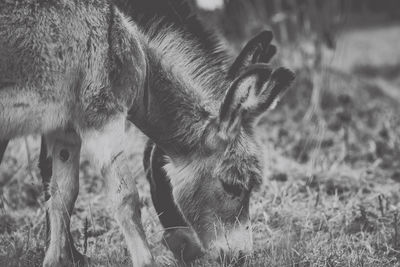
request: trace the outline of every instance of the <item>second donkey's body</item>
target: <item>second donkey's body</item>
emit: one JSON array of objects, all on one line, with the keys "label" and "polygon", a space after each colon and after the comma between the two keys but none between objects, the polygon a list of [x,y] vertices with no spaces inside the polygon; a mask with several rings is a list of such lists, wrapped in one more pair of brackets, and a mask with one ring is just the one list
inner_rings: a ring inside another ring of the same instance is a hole
[{"label": "second donkey's body", "polygon": [[145,62],[141,47],[130,30],[132,26],[106,1],[96,1],[96,4],[87,4],[70,1],[18,1],[14,4],[1,0],[0,5],[0,99],[1,106],[0,120],[0,138],[10,138],[28,133],[43,133],[59,128],[64,128],[69,124],[76,129],[100,128],[114,115],[126,112],[143,80]]},{"label": "second donkey's body", "polygon": [[142,228],[137,190],[123,153],[124,145],[124,129],[127,112],[143,90],[146,67],[146,61],[139,31],[112,5],[107,1],[75,1],[65,0],[59,1],[21,0],[13,2],[0,0],[0,139],[4,142],[15,137],[37,133],[45,135],[52,161],[52,170],[53,176],[49,187],[50,199],[48,203],[51,232],[50,243],[44,262],[44,266],[68,266],[72,264],[81,264],[84,260],[74,247],[69,231],[69,221],[78,192],[79,155],[82,143],[92,148],[93,156],[99,164],[106,181],[110,197],[111,208],[124,233],[134,266],[142,266],[153,262]]}]

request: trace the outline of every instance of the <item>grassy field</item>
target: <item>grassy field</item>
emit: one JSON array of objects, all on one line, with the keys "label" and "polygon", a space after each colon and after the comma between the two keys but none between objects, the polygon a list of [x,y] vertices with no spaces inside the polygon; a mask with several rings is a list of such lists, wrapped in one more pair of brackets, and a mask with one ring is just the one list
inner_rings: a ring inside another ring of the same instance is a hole
[{"label": "grassy field", "polygon": [[[400,259],[400,122],[399,116],[400,88],[400,26],[385,27],[345,32],[339,40],[337,51],[326,60],[327,68],[321,72],[322,83],[319,110],[310,113],[311,81],[307,72],[299,70],[296,83],[277,108],[262,119],[257,132],[265,152],[265,165],[266,173],[264,183],[254,194],[251,201],[251,213],[255,248],[254,255],[246,260],[247,266],[397,266]],[[36,165],[39,151],[39,140],[37,136],[14,140],[8,148],[0,170],[0,266],[40,266],[44,256],[45,214],[41,182]],[[87,157],[83,153],[80,170],[80,192],[72,219],[72,232],[77,248],[91,258],[93,266],[130,266],[129,258],[122,235],[114,222],[103,207],[103,180],[91,165]],[[161,245],[162,229],[155,215],[141,164],[142,154],[145,137],[132,127],[131,132],[131,143],[126,146],[130,153],[131,167],[135,173],[142,200],[142,219],[152,251],[161,265],[176,266],[172,254]],[[206,258],[195,263],[195,266],[219,266],[218,262]],[[88,238],[86,245],[83,237],[86,230]]]}]

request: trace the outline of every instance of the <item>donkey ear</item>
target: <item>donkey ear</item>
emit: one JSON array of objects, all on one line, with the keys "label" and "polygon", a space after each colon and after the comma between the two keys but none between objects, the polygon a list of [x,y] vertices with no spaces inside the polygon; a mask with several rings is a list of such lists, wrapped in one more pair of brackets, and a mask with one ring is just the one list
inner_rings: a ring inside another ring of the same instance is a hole
[{"label": "donkey ear", "polygon": [[221,137],[227,138],[236,136],[237,133],[241,126],[243,117],[249,108],[258,104],[257,96],[260,94],[260,90],[262,89],[264,84],[268,81],[271,75],[272,71],[268,65],[264,64],[255,64],[248,68],[236,79],[232,83],[227,93],[220,109],[219,120],[219,132]]},{"label": "donkey ear", "polygon": [[238,133],[243,125],[253,125],[252,122],[268,109],[273,108],[276,103],[289,87],[293,81],[295,77],[293,72],[285,68],[279,68],[272,72],[271,68],[266,64],[255,64],[246,69],[232,84],[227,93],[220,110],[219,121],[219,135],[224,138],[234,138]]},{"label": "donkey ear", "polygon": [[245,119],[251,121],[253,120],[269,109],[273,109],[277,103],[286,91],[290,86],[295,78],[295,74],[291,71],[285,68],[281,67],[273,71],[272,75],[271,75],[269,80],[263,85],[261,90],[257,97],[257,103],[249,108],[247,113]]},{"label": "donkey ear", "polygon": [[263,31],[256,36],[248,42],[234,62],[230,68],[228,72],[228,78],[232,79],[238,76],[244,69],[252,64],[257,63],[268,63],[275,54],[277,50],[275,46],[270,44],[273,38],[273,33],[270,31]]}]

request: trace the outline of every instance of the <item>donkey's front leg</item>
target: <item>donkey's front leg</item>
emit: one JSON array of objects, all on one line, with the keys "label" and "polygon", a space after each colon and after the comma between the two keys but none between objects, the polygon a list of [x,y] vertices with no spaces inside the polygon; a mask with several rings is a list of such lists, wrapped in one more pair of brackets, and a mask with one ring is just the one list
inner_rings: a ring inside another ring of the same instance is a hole
[{"label": "donkey's front leg", "polygon": [[[42,180],[42,186],[44,193],[44,198],[46,202],[50,199],[50,194],[49,187],[51,179],[52,173],[52,160],[47,150],[47,146],[46,141],[44,136],[42,136],[41,141],[41,146],[39,158],[38,166]],[[50,235],[50,222],[49,213],[47,209],[46,211],[46,245],[46,249],[48,248]]]},{"label": "donkey's front leg", "polygon": [[50,222],[50,243],[44,261],[44,266],[78,266],[83,264],[83,256],[79,254],[74,246],[70,233],[70,219],[79,190],[79,162],[81,143],[80,138],[75,131],[71,130],[65,131],[58,131],[48,135],[46,139],[52,159],[52,177],[49,189],[50,198],[48,202],[48,207]]},{"label": "donkey's front leg", "polygon": [[125,130],[125,119],[121,118],[111,123],[102,129],[101,133],[96,133],[85,138],[88,143],[89,149],[97,159],[100,165],[102,174],[106,181],[109,208],[120,226],[125,237],[126,243],[131,255],[133,266],[154,266],[155,264],[147,243],[141,220],[140,202],[138,193],[133,175],[129,168],[128,162],[124,150],[126,137]]},{"label": "donkey's front leg", "polygon": [[6,149],[9,141],[8,140],[4,141],[1,141],[0,139],[0,165],[2,160]]}]

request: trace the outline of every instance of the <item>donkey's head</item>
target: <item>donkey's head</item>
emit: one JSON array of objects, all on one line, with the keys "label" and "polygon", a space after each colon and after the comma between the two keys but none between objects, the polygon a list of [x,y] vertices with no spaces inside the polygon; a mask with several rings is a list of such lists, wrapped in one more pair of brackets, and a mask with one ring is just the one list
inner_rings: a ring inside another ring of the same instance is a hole
[{"label": "donkey's head", "polygon": [[203,146],[191,160],[180,159],[165,166],[173,186],[174,196],[179,206],[186,218],[193,226],[204,246],[218,247],[217,252],[223,251],[232,254],[247,253],[251,251],[252,245],[251,231],[249,215],[249,201],[252,190],[261,182],[263,176],[262,163],[262,152],[254,135],[254,127],[257,120],[265,111],[272,107],[293,79],[293,74],[285,69],[279,69],[272,72],[268,66],[263,64],[258,64],[245,69],[239,77],[233,81],[220,107],[218,115],[208,119],[202,139]]},{"label": "donkey's head", "polygon": [[[276,52],[275,47],[269,44],[272,38],[271,32],[264,32],[249,42],[225,75],[218,78],[225,80],[216,84],[226,88],[216,88],[225,92],[222,97],[192,99],[198,97],[195,93],[191,100],[190,93],[180,97],[180,101],[168,102],[179,107],[164,107],[164,113],[175,115],[171,118],[165,117],[159,124],[164,127],[157,135],[156,127],[149,127],[147,133],[166,154],[167,162],[164,168],[172,183],[174,197],[179,207],[196,232],[204,247],[208,248],[213,247],[213,251],[236,256],[250,252],[252,248],[251,230],[249,216],[249,203],[251,192],[262,181],[262,153],[254,135],[254,128],[258,118],[275,104],[292,82],[294,77],[292,72],[282,67],[273,71],[267,63]],[[158,106],[152,110],[159,110],[169,95],[159,98],[153,87],[148,103],[148,109],[155,105],[154,99],[158,98]],[[158,87],[175,85],[174,89],[186,92],[191,89],[178,89],[176,81],[172,83],[170,75],[164,75],[161,83],[157,83]],[[175,108],[180,110],[175,112],[167,111]],[[172,90],[167,90],[172,94],[177,93]]]}]

